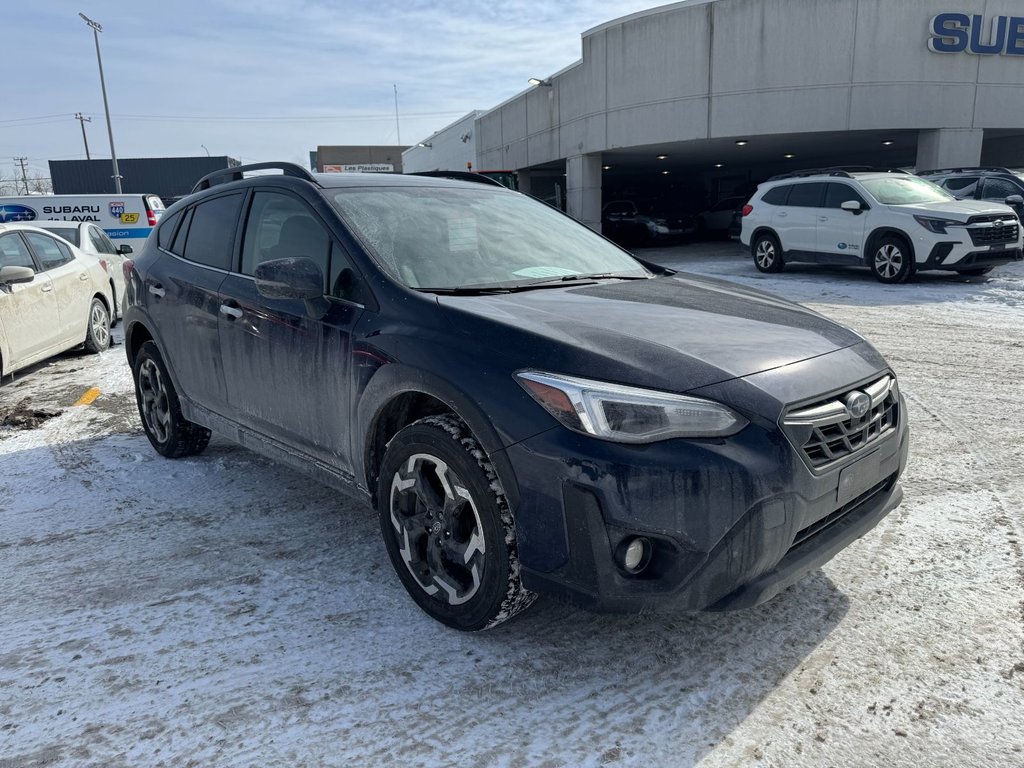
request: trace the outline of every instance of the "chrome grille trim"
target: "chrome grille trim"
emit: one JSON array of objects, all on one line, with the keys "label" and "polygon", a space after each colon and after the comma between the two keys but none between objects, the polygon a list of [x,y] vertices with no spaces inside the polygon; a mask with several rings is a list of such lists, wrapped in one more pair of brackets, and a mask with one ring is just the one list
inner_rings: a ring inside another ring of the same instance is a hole
[{"label": "chrome grille trim", "polygon": [[[895,377],[886,375],[875,381],[806,406],[799,407],[785,414],[782,421],[784,432],[814,470],[822,470],[840,461],[860,453],[894,430],[898,422],[899,397]],[[859,391],[868,396],[871,404],[861,418],[855,418],[846,405],[847,397]]]}]

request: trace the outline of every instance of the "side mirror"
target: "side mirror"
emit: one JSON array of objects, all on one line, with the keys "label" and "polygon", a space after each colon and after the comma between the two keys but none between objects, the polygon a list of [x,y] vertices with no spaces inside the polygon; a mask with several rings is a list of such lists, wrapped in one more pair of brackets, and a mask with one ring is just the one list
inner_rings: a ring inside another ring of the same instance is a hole
[{"label": "side mirror", "polygon": [[117,247],[117,251],[119,254],[127,256],[133,253],[133,249],[131,245],[123,244]]},{"label": "side mirror", "polygon": [[5,285],[31,282],[34,279],[35,273],[31,268],[15,266],[5,266],[0,269],[0,285]]},{"label": "side mirror", "polygon": [[1018,209],[1024,207],[1024,196],[1020,195],[1011,195],[1005,198],[1004,203],[1009,206]]},{"label": "side mirror", "polygon": [[854,213],[859,213],[862,209],[861,202],[854,200],[849,200],[841,203],[841,209],[847,211]]},{"label": "side mirror", "polygon": [[313,300],[323,296],[324,292],[323,286],[324,278],[322,270],[312,259],[300,256],[271,260],[259,264],[255,271],[255,280],[258,292],[266,298],[279,299]]}]

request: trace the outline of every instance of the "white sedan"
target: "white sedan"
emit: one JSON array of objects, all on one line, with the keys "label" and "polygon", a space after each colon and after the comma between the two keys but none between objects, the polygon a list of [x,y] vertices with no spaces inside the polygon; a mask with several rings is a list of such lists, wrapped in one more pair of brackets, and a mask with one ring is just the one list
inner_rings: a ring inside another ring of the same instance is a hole
[{"label": "white sedan", "polygon": [[58,235],[69,242],[83,252],[92,256],[105,263],[111,284],[114,301],[112,316],[114,323],[121,315],[121,308],[125,287],[123,271],[123,263],[133,251],[132,246],[125,244],[116,246],[103,229],[95,223],[53,220],[49,221],[38,220],[31,222],[33,226],[43,228]]},{"label": "white sedan", "polygon": [[87,256],[64,240],[40,228],[24,224],[0,224],[0,377],[81,344],[90,352],[101,352],[109,346],[113,299],[108,274],[96,259]]}]

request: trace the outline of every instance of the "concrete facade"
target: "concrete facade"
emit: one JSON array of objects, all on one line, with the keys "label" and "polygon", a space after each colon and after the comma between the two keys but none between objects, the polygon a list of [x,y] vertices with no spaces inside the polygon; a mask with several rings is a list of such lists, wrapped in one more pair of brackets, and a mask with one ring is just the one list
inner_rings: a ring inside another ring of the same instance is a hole
[{"label": "concrete facade", "polygon": [[465,170],[476,167],[476,119],[485,112],[479,110],[475,110],[424,139],[403,152],[403,164],[408,172],[416,172],[442,170]]},{"label": "concrete facade", "polygon": [[[830,164],[867,161],[920,168],[980,163],[1024,164],[1019,138],[1024,135],[1024,19],[993,20],[1022,13],[1018,0],[847,0],[687,0],[614,20],[582,33],[582,59],[475,119],[476,167],[514,169],[561,168],[567,175],[569,212],[588,223],[600,218],[600,196],[590,195],[586,169],[635,167],[643,156],[651,173],[701,171],[711,179],[741,165],[760,168],[761,176],[821,158]],[[961,35],[982,49],[1010,26],[1010,52],[985,54],[933,52],[935,16],[953,11],[966,16],[968,27],[939,38],[939,48]],[[653,163],[655,152],[673,165]]]}]

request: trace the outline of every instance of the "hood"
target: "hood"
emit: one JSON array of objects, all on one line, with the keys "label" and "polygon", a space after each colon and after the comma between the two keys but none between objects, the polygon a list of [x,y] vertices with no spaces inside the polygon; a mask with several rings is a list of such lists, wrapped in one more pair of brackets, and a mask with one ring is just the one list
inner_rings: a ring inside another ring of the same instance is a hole
[{"label": "hood", "polygon": [[678,274],[645,280],[606,282],[593,285],[482,296],[441,296],[437,299],[456,329],[473,336],[478,343],[499,347],[504,360],[515,369],[535,367],[543,370],[679,392],[788,365],[864,342],[861,336],[797,304],[727,282],[707,278]]},{"label": "hood", "polygon": [[1008,205],[989,201],[963,200],[945,201],[907,205],[891,206],[907,212],[936,217],[946,217],[966,222],[971,216],[986,215],[997,215],[1009,217],[1016,217],[1016,213]]}]

